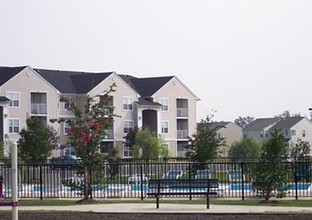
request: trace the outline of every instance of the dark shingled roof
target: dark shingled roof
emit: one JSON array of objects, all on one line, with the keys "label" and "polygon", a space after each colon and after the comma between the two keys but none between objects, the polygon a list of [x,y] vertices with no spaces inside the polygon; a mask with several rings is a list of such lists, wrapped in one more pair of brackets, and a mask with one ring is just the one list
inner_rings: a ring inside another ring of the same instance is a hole
[{"label": "dark shingled roof", "polygon": [[[108,76],[114,72],[93,73],[83,72],[66,71],[56,70],[38,69],[34,69],[34,70],[59,91],[62,93],[77,94],[84,94],[89,92],[96,86],[108,77]],[[168,82],[175,76],[154,77],[146,78],[138,78],[128,75],[119,75],[123,80],[139,94],[142,98],[146,98],[146,101],[142,100],[138,103],[147,103],[147,101],[151,104],[152,100],[149,100],[152,96]],[[26,67],[0,67],[0,85],[4,84],[7,81]],[[153,103],[154,105],[158,103]]]},{"label": "dark shingled roof", "polygon": [[299,117],[288,117],[283,119],[273,126],[271,129],[279,129],[286,130],[291,128],[292,127],[304,118],[305,117],[301,117],[297,116]]},{"label": "dark shingled roof", "polygon": [[153,95],[169,81],[175,76],[158,77],[142,78],[138,78],[128,75],[120,75],[124,81],[128,83],[133,89],[139,93],[141,97],[150,97]]},{"label": "dark shingled roof", "polygon": [[18,67],[0,67],[0,86],[2,86],[4,84],[13,77],[27,67],[28,66],[22,66]]},{"label": "dark shingled roof", "polygon": [[4,96],[0,96],[0,102],[9,102],[11,100],[9,99],[8,98]]},{"label": "dark shingled roof", "polygon": [[218,129],[226,127],[226,125],[230,123],[231,122],[227,122],[221,121],[223,122],[214,122],[208,123],[208,126],[212,129]]},{"label": "dark shingled roof", "polygon": [[260,130],[265,128],[276,123],[277,119],[275,118],[259,118],[261,119],[257,119],[253,121],[249,124],[246,126],[244,130]]},{"label": "dark shingled roof", "polygon": [[43,69],[33,69],[37,72],[45,79],[50,83],[58,90],[63,93],[70,93],[83,94],[87,93],[100,83],[111,74],[113,72],[97,73],[76,72],[70,71],[47,70]]},{"label": "dark shingled roof", "polygon": [[140,97],[138,102],[136,102],[140,105],[149,106],[156,106],[160,107],[162,106],[161,104],[157,102],[153,102],[152,100],[141,98]]}]

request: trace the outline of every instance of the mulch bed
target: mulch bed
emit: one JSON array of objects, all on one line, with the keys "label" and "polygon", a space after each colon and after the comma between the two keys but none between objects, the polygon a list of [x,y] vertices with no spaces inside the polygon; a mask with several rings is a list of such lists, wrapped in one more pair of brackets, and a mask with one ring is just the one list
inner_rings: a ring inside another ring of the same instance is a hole
[{"label": "mulch bed", "polygon": [[[176,213],[169,213],[171,214],[163,213],[159,214],[151,213],[146,214],[144,213],[103,213],[81,212],[53,212],[49,211],[45,212],[30,212],[20,211],[18,217],[19,220],[105,220],[103,219],[112,220],[177,220],[222,220],[240,220],[238,219],[247,220],[261,220],[265,219],[276,220],[307,220],[312,218],[310,214],[254,214],[250,213],[246,214],[206,214],[200,213],[196,214],[192,213],[188,214]],[[3,212],[0,212],[0,220],[11,220],[11,213],[7,211]]]}]

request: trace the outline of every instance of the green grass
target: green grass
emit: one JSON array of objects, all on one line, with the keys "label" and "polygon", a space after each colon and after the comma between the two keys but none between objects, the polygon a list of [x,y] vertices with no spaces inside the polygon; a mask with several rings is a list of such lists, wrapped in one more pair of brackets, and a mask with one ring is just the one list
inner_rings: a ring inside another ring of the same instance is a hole
[{"label": "green grass", "polygon": [[[280,200],[277,202],[273,202],[267,203],[259,202],[260,200],[251,199],[247,199],[243,201],[241,200],[236,200],[230,199],[232,200],[222,199],[211,199],[211,203],[215,205],[230,205],[253,206],[277,206],[300,207],[312,207],[312,200],[290,200],[288,199],[284,200]],[[19,203],[20,206],[62,206],[77,205],[77,200],[70,200],[54,199],[34,200],[30,200],[20,200]],[[137,199],[133,200],[127,200],[113,199],[111,200],[98,200],[96,204],[104,204],[127,203],[133,203],[142,204],[151,203],[155,203],[155,199],[150,199],[141,201]],[[189,204],[206,204],[206,199],[195,199],[191,200],[187,199],[163,199],[160,203]]]}]

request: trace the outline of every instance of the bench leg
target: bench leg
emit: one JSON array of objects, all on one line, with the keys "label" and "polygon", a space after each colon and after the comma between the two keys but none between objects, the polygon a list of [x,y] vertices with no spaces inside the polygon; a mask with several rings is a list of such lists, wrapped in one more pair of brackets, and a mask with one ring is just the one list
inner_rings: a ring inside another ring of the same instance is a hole
[{"label": "bench leg", "polygon": [[210,203],[209,199],[209,195],[208,194],[206,200],[207,198],[207,209],[209,209],[210,208],[209,201]]},{"label": "bench leg", "polygon": [[159,196],[157,194],[156,199],[156,208],[159,209]]}]

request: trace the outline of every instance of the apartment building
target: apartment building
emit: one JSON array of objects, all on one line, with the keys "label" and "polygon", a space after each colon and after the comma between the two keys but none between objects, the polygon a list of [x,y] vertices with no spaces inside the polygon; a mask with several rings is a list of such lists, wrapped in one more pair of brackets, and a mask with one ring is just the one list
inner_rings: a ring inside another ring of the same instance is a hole
[{"label": "apartment building", "polygon": [[115,113],[121,117],[116,117],[111,128],[107,130],[99,149],[100,153],[105,153],[112,147],[117,148],[121,157],[125,158],[132,157],[132,150],[125,147],[123,143],[129,128],[150,129],[163,138],[172,156],[185,156],[185,147],[188,142],[188,137],[196,131],[196,103],[199,99],[175,76],[140,78],[128,75],[122,75],[115,72],[107,72],[93,73],[68,71],[37,69],[27,66],[21,67],[0,67],[0,140],[18,141],[20,130],[26,126],[26,118],[31,117],[38,117],[47,125],[53,126],[59,133],[59,141],[55,145],[55,154],[74,154],[73,148],[67,145],[68,140],[67,133],[69,128],[66,122],[59,124],[50,124],[49,120],[59,118],[74,118],[73,114],[68,103],[62,101],[61,97],[64,97],[82,109],[88,97],[93,97],[97,101],[101,101],[111,85],[116,84],[116,91],[110,94],[110,103],[115,109]]}]

